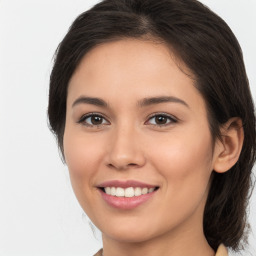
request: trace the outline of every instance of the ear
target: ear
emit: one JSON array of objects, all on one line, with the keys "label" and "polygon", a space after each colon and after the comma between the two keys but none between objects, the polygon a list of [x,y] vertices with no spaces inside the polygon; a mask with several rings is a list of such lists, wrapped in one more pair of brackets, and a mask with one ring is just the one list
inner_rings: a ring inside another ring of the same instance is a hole
[{"label": "ear", "polygon": [[241,152],[244,139],[244,132],[243,128],[242,121],[240,118],[236,117],[228,120],[221,128],[221,139],[217,140],[215,144],[214,159],[213,168],[216,172],[221,173],[223,173],[229,170],[238,160]]}]

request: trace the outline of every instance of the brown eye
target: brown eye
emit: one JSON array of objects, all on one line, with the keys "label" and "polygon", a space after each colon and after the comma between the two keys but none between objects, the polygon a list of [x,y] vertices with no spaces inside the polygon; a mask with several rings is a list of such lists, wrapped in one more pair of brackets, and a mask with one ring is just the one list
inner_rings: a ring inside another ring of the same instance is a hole
[{"label": "brown eye", "polygon": [[170,124],[175,123],[178,121],[175,118],[169,115],[165,114],[157,114],[153,116],[146,122],[149,124],[159,126],[164,126]]},{"label": "brown eye", "polygon": [[155,119],[156,124],[162,125],[160,124],[166,124],[168,120],[169,119],[165,116],[156,116]]},{"label": "brown eye", "polygon": [[91,123],[94,125],[98,125],[102,124],[103,120],[103,118],[99,116],[92,116],[91,119]]},{"label": "brown eye", "polygon": [[102,116],[98,114],[90,114],[83,116],[79,121],[79,123],[81,123],[87,126],[95,126],[106,125],[110,123]]}]

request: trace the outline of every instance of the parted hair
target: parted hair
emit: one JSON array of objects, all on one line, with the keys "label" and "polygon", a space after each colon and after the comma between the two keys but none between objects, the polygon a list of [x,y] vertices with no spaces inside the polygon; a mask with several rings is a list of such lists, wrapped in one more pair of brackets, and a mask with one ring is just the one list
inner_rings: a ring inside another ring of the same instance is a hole
[{"label": "parted hair", "polygon": [[250,194],[252,190],[252,169],[255,161],[256,149],[255,115],[252,97],[250,91],[241,49],[237,40],[230,28],[221,18],[201,3],[195,0],[104,0],[97,4],[89,10],[83,13],[74,21],[65,37],[57,48],[50,80],[48,113],[50,129],[55,134],[63,156],[63,137],[65,126],[67,90],[70,79],[85,54],[98,45],[108,42],[128,38],[135,38],[145,40],[152,40],[166,44],[175,55],[179,59],[189,68],[195,79],[195,86],[201,94],[205,101],[207,109],[209,125],[213,140],[221,139],[220,127],[232,117],[238,117],[242,120],[244,132],[244,141],[241,153],[238,161],[230,170],[222,174],[213,171],[212,181],[205,209],[203,222],[205,235],[210,246],[216,250],[220,242],[236,251],[243,245],[242,241],[246,241],[247,219],[247,207]]}]

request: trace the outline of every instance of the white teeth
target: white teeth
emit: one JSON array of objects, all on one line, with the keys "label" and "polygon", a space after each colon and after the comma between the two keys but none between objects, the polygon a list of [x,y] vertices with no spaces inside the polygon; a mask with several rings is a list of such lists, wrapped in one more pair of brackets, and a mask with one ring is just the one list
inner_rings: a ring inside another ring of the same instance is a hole
[{"label": "white teeth", "polygon": [[110,187],[106,187],[105,190],[106,194],[111,195],[111,188]]},{"label": "white teeth", "polygon": [[116,195],[116,188],[115,187],[111,187],[111,195],[114,196]]},{"label": "white teeth", "polygon": [[151,188],[147,191],[150,193],[154,191],[154,188]]},{"label": "white teeth", "polygon": [[118,187],[117,189],[116,187],[116,194],[114,194],[118,197],[122,197],[125,196],[125,190],[122,188]]},{"label": "white teeth", "polygon": [[148,188],[144,188],[143,187],[142,192],[143,195],[148,193]]},{"label": "white teeth", "polygon": [[135,193],[134,190],[134,188],[132,187],[128,187],[130,188],[126,188],[125,191],[125,197],[133,197]]},{"label": "white teeth", "polygon": [[142,188],[138,187],[134,188],[133,187],[125,188],[126,189],[119,187],[108,187],[104,188],[106,194],[119,197],[131,197],[144,195],[148,193],[152,193],[155,189],[156,188],[149,188],[151,189],[146,188]]},{"label": "white teeth", "polygon": [[136,187],[134,191],[135,196],[139,196],[143,193],[141,193],[141,188],[140,187]]}]

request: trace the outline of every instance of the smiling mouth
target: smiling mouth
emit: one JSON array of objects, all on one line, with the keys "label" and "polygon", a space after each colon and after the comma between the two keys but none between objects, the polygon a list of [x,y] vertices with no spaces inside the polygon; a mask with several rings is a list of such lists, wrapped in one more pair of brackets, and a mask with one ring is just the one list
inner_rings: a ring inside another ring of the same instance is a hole
[{"label": "smiling mouth", "polygon": [[137,197],[148,194],[152,193],[160,188],[158,187],[153,187],[149,188],[145,187],[129,187],[125,188],[119,187],[99,187],[100,191],[101,190],[106,194],[111,196],[120,197],[127,197],[125,198]]},{"label": "smiling mouth", "polygon": [[112,180],[101,183],[97,187],[101,195],[103,200],[110,206],[116,208],[120,210],[131,210],[136,208],[142,205],[148,201],[152,201],[155,196],[157,191],[160,187],[156,185],[146,183],[134,180]]}]

